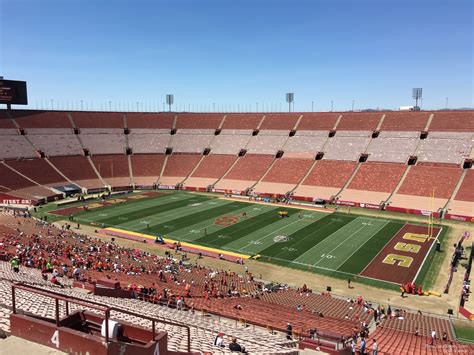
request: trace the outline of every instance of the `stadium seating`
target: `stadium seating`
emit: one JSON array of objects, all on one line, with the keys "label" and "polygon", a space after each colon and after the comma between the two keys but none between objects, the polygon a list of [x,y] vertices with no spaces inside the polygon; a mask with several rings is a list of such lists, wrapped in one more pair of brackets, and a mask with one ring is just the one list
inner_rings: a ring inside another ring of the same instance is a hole
[{"label": "stadium seating", "polygon": [[96,156],[92,156],[92,162],[94,163],[95,167],[102,179],[106,181],[109,185],[114,187],[119,186],[131,186],[132,183],[129,171],[128,158],[124,155],[98,155]]},{"label": "stadium seating", "polygon": [[213,130],[218,129],[224,117],[224,114],[216,113],[182,113],[177,115],[177,120],[176,127],[178,130],[183,129],[211,129]]},{"label": "stadium seating", "polygon": [[283,148],[285,153],[285,157],[289,157],[314,158],[318,152],[322,152],[324,146],[328,139],[328,131],[312,131],[304,130],[300,131],[298,130],[294,136],[288,138]]},{"label": "stadium seating", "polygon": [[236,160],[238,156],[232,155],[228,155],[218,154],[220,155],[210,154],[212,155],[205,156],[198,168],[194,172],[184,183],[185,186],[206,188],[205,187],[213,184],[225,174]]},{"label": "stadium seating", "polygon": [[107,128],[124,129],[124,114],[117,112],[71,112],[70,114],[72,117],[76,127],[80,128],[80,129],[84,128],[109,129]]},{"label": "stadium seating", "polygon": [[302,118],[298,125],[297,130],[308,131],[320,130],[324,131],[328,131],[334,129],[338,120],[341,115],[340,113],[326,113],[320,112],[322,113],[304,113]]},{"label": "stadium seating", "polygon": [[34,157],[37,155],[32,145],[26,140],[25,136],[15,135],[11,135],[11,130],[6,130],[2,129],[0,132],[0,159],[7,159],[27,157]]},{"label": "stadium seating", "polygon": [[427,139],[421,140],[417,154],[419,161],[426,162],[448,163],[455,164],[461,164],[464,159],[468,158],[472,148],[472,138],[473,133],[443,132],[430,132]]},{"label": "stadium seating", "polygon": [[99,178],[93,169],[87,158],[83,156],[70,156],[66,157],[52,157],[48,160],[60,171],[70,180],[85,188],[94,188],[103,187],[103,185]]},{"label": "stadium seating", "polygon": [[211,141],[214,137],[214,130],[206,129],[179,129],[177,134],[173,135],[171,139],[170,145],[174,152],[179,153],[196,153],[198,154],[203,153],[204,149],[209,147]]},{"label": "stadium seating", "polygon": [[382,132],[387,131],[415,131],[419,133],[425,129],[429,118],[431,114],[428,112],[386,112],[383,122],[380,129]]},{"label": "stadium seating", "polygon": [[434,113],[433,119],[429,127],[430,132],[436,131],[447,132],[474,132],[474,111],[459,111],[439,112],[439,111]]},{"label": "stadium seating", "polygon": [[173,154],[168,157],[166,165],[162,176],[159,181],[161,185],[175,185],[182,182],[193,170],[201,159],[203,155],[193,154]]},{"label": "stadium seating", "polygon": [[329,139],[324,149],[324,159],[335,160],[342,160],[357,161],[361,153],[365,152],[370,141],[371,132],[365,131],[338,131],[335,137]]},{"label": "stadium seating", "polygon": [[9,166],[15,170],[28,177],[39,184],[51,186],[64,184],[68,184],[68,181],[61,176],[45,159],[41,159],[35,158],[36,159],[31,159],[15,160],[4,162]]},{"label": "stadium seating", "polygon": [[378,126],[383,114],[378,112],[376,113],[368,113],[362,112],[360,113],[342,113],[342,117],[337,126],[336,127],[336,131],[348,131],[352,130],[359,131],[375,131]]},{"label": "stadium seating", "polygon": [[151,130],[152,129],[167,129],[168,131],[172,129],[174,124],[175,114],[173,113],[126,113],[127,126],[132,132],[137,129]]},{"label": "stadium seating", "polygon": [[277,151],[281,150],[289,136],[289,131],[279,130],[261,130],[258,135],[252,137],[248,143],[246,147],[248,153],[252,154],[273,155],[277,153]]},{"label": "stadium seating", "polygon": [[32,111],[15,110],[10,113],[20,128],[24,128],[28,131],[28,128],[46,129],[51,129],[68,128],[70,132],[72,128],[73,128],[69,119],[67,112],[59,111]]},{"label": "stadium seating", "polygon": [[210,143],[211,152],[215,154],[226,154],[237,155],[241,149],[244,149],[247,145],[252,136],[251,137],[252,131],[250,130],[239,129],[237,130],[223,129],[220,134],[213,139]]},{"label": "stadium seating", "polygon": [[474,169],[470,169],[465,171],[465,175],[459,188],[453,199],[450,204],[448,209],[448,213],[458,215],[470,217],[474,217],[474,188],[473,190],[474,182]]},{"label": "stadium seating", "polygon": [[328,199],[337,194],[345,184],[352,174],[357,165],[357,162],[322,160],[317,162],[313,169],[300,186],[296,188],[295,195],[299,196]]},{"label": "stadium seating", "polygon": [[382,131],[378,137],[374,139],[372,139],[367,149],[367,153],[369,154],[368,160],[371,161],[406,163],[409,157],[415,155],[416,150],[419,142],[419,132],[411,131]]},{"label": "stadium seating", "polygon": [[39,200],[47,197],[56,195],[57,193],[53,192],[53,191],[38,185],[15,172],[2,163],[0,163],[0,186],[2,186],[4,191],[11,195],[33,200]]},{"label": "stadium seating", "polygon": [[289,131],[293,129],[296,125],[301,114],[297,113],[279,113],[277,114],[266,114],[264,119],[259,129],[264,130],[284,130]]},{"label": "stadium seating", "polygon": [[224,130],[253,130],[258,128],[261,121],[264,116],[263,114],[236,114],[232,113],[230,114],[226,114],[224,122],[222,128]]},{"label": "stadium seating", "polygon": [[151,186],[156,183],[161,173],[165,160],[165,154],[135,154],[131,156],[133,178],[135,185],[140,186]]},{"label": "stadium seating", "polygon": [[72,129],[58,129],[30,128],[32,129],[27,129],[28,139],[34,146],[38,150],[42,152],[47,156],[81,155],[83,152],[82,146],[76,135],[74,135]]},{"label": "stadium seating", "polygon": [[120,129],[105,129],[101,128],[95,129],[89,128],[81,129],[81,133],[79,137],[85,149],[87,149],[93,154],[121,154],[125,153],[126,143],[125,134],[124,136]]},{"label": "stadium seating", "polygon": [[458,166],[453,165],[429,163],[421,163],[415,166],[412,166],[410,170],[397,193],[392,198],[390,205],[400,207],[410,206],[410,208],[435,212],[439,209],[444,207],[454,190],[462,172]]},{"label": "stadium seating", "polygon": [[340,194],[340,199],[350,201],[366,203],[379,204],[385,201],[395,189],[406,169],[406,166],[402,164],[380,163],[369,162],[361,165],[359,169],[345,190]]},{"label": "stadium seating", "polygon": [[169,130],[165,129],[149,129],[135,128],[137,129],[132,129],[128,137],[129,141],[129,145],[132,150],[135,154],[148,154],[153,153],[160,154],[164,154],[166,149],[171,146],[170,142],[172,137]]}]

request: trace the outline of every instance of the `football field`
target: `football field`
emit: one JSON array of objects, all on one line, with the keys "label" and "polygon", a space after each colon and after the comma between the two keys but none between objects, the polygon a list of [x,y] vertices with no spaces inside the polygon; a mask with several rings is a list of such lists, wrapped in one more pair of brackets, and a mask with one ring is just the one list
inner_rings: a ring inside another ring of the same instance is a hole
[{"label": "football field", "polygon": [[[432,248],[434,239],[442,229],[437,228],[434,238],[429,238],[426,225],[407,224],[402,221],[322,210],[315,210],[236,201],[207,195],[183,192],[167,192],[153,196],[138,194],[116,201],[112,200],[105,206],[95,202],[87,212],[77,207],[52,211],[53,214],[74,215],[74,221],[103,228],[112,227],[119,230],[139,233],[153,237],[159,235],[169,239],[229,252],[237,253],[256,258],[260,261],[346,278],[357,277],[378,280],[394,284],[412,281],[418,277],[421,268]],[[288,212],[288,217],[282,218],[278,212]],[[399,244],[405,244],[404,250]],[[376,260],[380,265],[373,265]]]}]

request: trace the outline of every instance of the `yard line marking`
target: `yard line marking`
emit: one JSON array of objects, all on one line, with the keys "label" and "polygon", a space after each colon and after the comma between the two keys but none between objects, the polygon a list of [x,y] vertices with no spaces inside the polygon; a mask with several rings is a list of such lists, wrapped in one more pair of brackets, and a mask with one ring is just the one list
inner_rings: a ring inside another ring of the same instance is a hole
[{"label": "yard line marking", "polygon": [[363,246],[368,242],[381,230],[389,223],[390,223],[390,221],[386,221],[378,230],[371,235],[369,239],[368,239],[363,243],[348,256],[344,261],[340,263],[337,267],[338,268],[341,266],[348,260]]},{"label": "yard line marking", "polygon": [[[337,249],[354,235],[356,234],[363,229],[367,227],[366,225],[362,225],[362,227],[358,229],[354,232],[351,234],[335,247],[330,251],[323,254],[325,254],[332,255],[332,251],[333,252]],[[321,261],[325,259],[326,258],[320,258],[320,260],[313,264],[314,266],[318,265]]]},{"label": "yard line marking", "polygon": [[[281,227],[281,228],[276,229],[262,237],[254,241],[257,242],[258,242],[273,234],[274,233],[286,228],[295,223],[301,221],[299,218],[294,221]],[[240,251],[254,244],[253,244],[249,242],[248,244],[238,250]],[[311,215],[312,215],[316,212],[312,212]]]}]

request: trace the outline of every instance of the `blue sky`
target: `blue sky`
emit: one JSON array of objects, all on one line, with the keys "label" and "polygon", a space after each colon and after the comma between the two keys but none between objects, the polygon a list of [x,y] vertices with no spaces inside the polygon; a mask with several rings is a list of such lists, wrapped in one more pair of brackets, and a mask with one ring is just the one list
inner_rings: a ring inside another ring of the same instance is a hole
[{"label": "blue sky", "polygon": [[256,103],[262,108],[277,110],[285,109],[285,92],[295,92],[295,110],[311,111],[313,101],[315,110],[329,111],[333,99],[335,110],[349,110],[354,99],[356,108],[394,108],[411,104],[411,87],[424,87],[423,107],[429,109],[444,108],[446,96],[450,107],[474,106],[473,73],[473,3],[469,0],[292,0],[171,0],[167,1],[119,0],[0,0],[0,76],[28,81],[30,108],[51,106],[51,98],[55,107],[77,107],[82,99],[84,108],[106,109],[110,100],[113,108],[136,108],[136,102],[145,110],[161,107],[166,93],[175,93],[176,110],[210,108],[232,110],[255,109]]}]

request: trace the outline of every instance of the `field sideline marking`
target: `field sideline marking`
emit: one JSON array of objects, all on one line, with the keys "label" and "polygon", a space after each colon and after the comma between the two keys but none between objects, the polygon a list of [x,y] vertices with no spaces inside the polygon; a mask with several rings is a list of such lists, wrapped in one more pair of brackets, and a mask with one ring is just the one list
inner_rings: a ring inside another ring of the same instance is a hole
[{"label": "field sideline marking", "polygon": [[435,243],[435,241],[437,241],[440,234],[443,228],[441,226],[436,236],[435,240],[432,241],[431,245],[418,269],[416,274],[412,282],[415,283],[415,281],[419,274],[429,254],[430,254]]},{"label": "field sideline marking", "polygon": [[[343,261],[337,266],[338,269],[348,260],[361,248],[366,244],[379,232],[388,224],[390,223],[390,221],[386,221],[386,223],[381,226],[376,232],[371,235],[369,239],[368,239],[361,245],[355,250]],[[346,241],[351,238],[350,237],[345,240]],[[369,264],[371,260],[372,261],[371,259],[369,262]],[[320,262],[322,260],[321,258]]]},{"label": "field sideline marking", "polygon": [[[328,268],[304,263],[300,262],[292,261],[285,259],[277,258],[269,256],[263,255],[261,255],[261,258],[274,259],[285,262],[287,262],[304,266],[308,266],[309,268],[313,268],[320,269],[332,272],[340,273],[341,274],[350,275],[363,278],[370,279],[375,281],[384,282],[397,285],[399,284],[393,282],[375,278],[359,275],[361,274],[354,274],[341,271]],[[283,265],[278,265],[281,266]]]},{"label": "field sideline marking", "polygon": [[[199,249],[204,251],[208,251],[216,253],[220,253],[226,255],[244,259],[248,259],[252,257],[249,255],[241,254],[233,252],[220,249],[203,246],[186,242],[182,242],[180,241],[167,238],[163,238],[164,241],[171,244],[180,242],[182,246],[186,247],[190,247],[195,249]],[[151,235],[129,231],[111,227],[104,229],[107,231],[115,232],[127,235],[131,235],[152,240],[156,240],[156,237]]]},{"label": "field sideline marking", "polygon": [[252,201],[241,199],[236,198],[218,197],[218,199],[229,200],[234,201],[238,201],[246,203],[263,205],[279,207],[280,208],[285,208],[298,209],[307,210],[315,212],[320,212],[330,214],[331,214],[337,211],[320,208],[302,205],[301,206],[293,205],[281,205],[276,203],[266,202],[256,201]]}]

